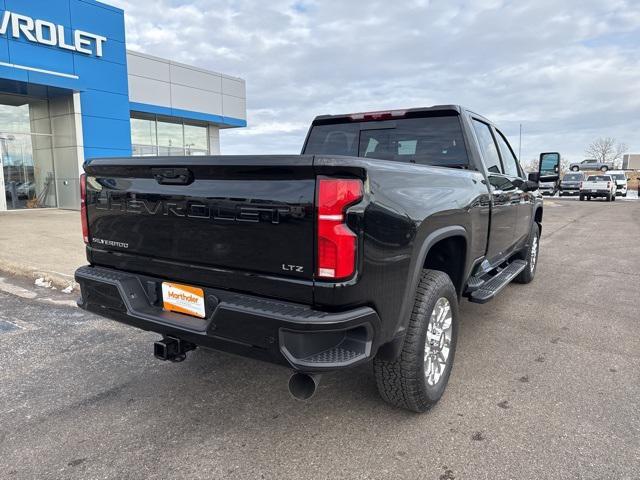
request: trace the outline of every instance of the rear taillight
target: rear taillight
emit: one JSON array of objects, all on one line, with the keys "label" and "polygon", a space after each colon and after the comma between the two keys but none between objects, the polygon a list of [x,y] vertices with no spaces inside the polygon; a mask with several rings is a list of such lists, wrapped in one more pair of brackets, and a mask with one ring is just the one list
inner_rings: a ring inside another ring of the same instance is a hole
[{"label": "rear taillight", "polygon": [[320,177],[317,181],[317,229],[318,235],[317,242],[317,276],[326,279],[344,279],[354,275],[357,255],[357,235],[346,226],[345,208],[361,199],[363,195],[363,185],[360,179],[337,179]]},{"label": "rear taillight", "polygon": [[89,244],[89,235],[87,215],[86,196],[86,174],[81,174],[80,179],[80,185],[81,207],[81,217],[82,231],[83,237],[85,244]]}]

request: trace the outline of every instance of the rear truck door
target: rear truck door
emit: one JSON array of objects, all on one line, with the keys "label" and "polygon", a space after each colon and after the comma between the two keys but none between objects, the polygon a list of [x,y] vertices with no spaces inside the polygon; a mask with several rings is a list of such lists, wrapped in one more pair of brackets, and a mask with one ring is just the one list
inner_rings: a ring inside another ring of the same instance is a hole
[{"label": "rear truck door", "polygon": [[492,203],[489,238],[487,249],[487,258],[491,264],[501,258],[510,250],[514,243],[517,214],[517,208],[520,198],[516,187],[504,172],[495,138],[490,125],[476,118],[472,118],[472,122],[482,157],[487,171]]},{"label": "rear truck door", "polygon": [[532,192],[525,192],[520,187],[525,180],[525,176],[511,147],[506,138],[499,130],[495,129],[495,135],[499,148],[506,176],[513,186],[514,190],[512,196],[514,203],[517,201],[516,224],[514,232],[515,236],[514,243],[518,243],[529,236],[531,229],[533,211],[533,207],[535,202],[535,198]]},{"label": "rear truck door", "polygon": [[312,156],[257,156],[179,157],[104,159],[90,161],[85,166],[86,173],[89,244],[93,263],[131,270],[141,273],[188,276],[192,267],[209,272],[208,280],[214,283],[233,277],[233,284],[213,285],[228,288],[241,288],[256,280],[256,276],[284,277],[296,281],[313,280],[315,221],[314,210],[315,178]]}]

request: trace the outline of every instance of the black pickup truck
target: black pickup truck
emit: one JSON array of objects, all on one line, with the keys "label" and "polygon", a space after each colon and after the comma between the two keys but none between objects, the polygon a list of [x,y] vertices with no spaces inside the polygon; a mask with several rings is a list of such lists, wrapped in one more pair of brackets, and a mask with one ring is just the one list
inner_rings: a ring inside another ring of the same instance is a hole
[{"label": "black pickup truck", "polygon": [[428,108],[317,117],[312,123],[301,155],[181,157],[96,159],[86,162],[81,184],[83,233],[89,265],[77,269],[75,277],[82,291],[78,306],[109,318],[163,335],[153,348],[159,359],[178,361],[198,345],[286,365],[294,370],[288,385],[294,397],[309,398],[315,390],[319,373],[350,367],[372,360],[380,395],[391,404],[420,412],[439,401],[451,373],[458,332],[458,303],[462,297],[481,304],[490,300],[510,282],[528,283],[535,277],[543,210],[537,182],[558,179],[559,153],[541,154],[540,170],[526,177],[504,135],[488,120],[459,106],[437,106]]}]

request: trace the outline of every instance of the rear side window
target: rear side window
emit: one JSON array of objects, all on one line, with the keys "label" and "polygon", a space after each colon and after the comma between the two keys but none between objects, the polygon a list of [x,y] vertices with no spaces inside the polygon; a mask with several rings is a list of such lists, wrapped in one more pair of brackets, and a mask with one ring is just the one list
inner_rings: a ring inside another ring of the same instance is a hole
[{"label": "rear side window", "polygon": [[502,173],[500,159],[494,139],[489,126],[484,123],[474,119],[473,124],[483,156],[488,171],[492,173]]},{"label": "rear side window", "polygon": [[356,122],[313,126],[304,153],[311,154],[346,155],[438,166],[463,167],[468,166],[468,157],[458,116],[443,116],[437,117],[410,118],[375,122]]},{"label": "rear side window", "polygon": [[583,179],[583,175],[579,174],[566,174],[563,179],[565,181],[579,181]]}]

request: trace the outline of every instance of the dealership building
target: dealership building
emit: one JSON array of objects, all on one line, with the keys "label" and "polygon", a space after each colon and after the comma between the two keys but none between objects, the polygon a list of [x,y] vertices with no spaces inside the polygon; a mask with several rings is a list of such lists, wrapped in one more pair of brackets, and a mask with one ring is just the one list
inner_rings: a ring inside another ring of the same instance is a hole
[{"label": "dealership building", "polygon": [[0,0],[0,178],[0,210],[45,207],[79,209],[79,178],[85,159],[119,156],[203,155],[220,153],[220,129],[246,126],[246,93],[243,79],[127,50],[123,10],[92,0]]}]

